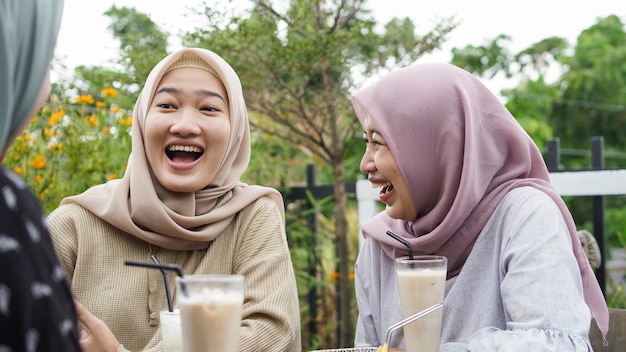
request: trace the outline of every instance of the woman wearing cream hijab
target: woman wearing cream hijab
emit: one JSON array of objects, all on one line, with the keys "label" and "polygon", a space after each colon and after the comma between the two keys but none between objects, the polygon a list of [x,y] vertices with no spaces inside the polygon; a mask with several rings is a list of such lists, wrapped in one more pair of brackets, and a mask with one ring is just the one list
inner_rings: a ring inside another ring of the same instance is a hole
[{"label": "woman wearing cream hijab", "polygon": [[[107,329],[83,333],[83,347],[88,351],[104,342],[106,350],[157,351],[161,349],[158,317],[160,310],[167,309],[166,291],[160,271],[126,266],[124,260],[152,262],[152,254],[161,262],[179,265],[185,274],[240,274],[245,276],[245,295],[239,345],[240,351],[300,351],[299,307],[294,274],[286,241],[282,197],[275,189],[247,185],[238,181],[248,165],[250,154],[249,122],[240,82],[232,67],[210,50],[192,48],[181,50],[163,59],[151,72],[135,106],[133,114],[132,149],[124,178],[91,188],[82,194],[64,199],[59,207],[49,215],[48,221],[56,248],[76,298],[84,307],[80,306],[81,320],[88,326],[94,322],[106,324]],[[171,290],[175,290],[172,277]]]},{"label": "woman wearing cream hijab", "polygon": [[[80,351],[75,310],[72,298],[46,228],[40,204],[23,180],[11,171],[0,166],[0,351]],[[0,0],[0,161],[4,156],[13,139],[20,133],[46,100],[50,92],[49,73],[60,25],[63,6],[62,0]]]}]

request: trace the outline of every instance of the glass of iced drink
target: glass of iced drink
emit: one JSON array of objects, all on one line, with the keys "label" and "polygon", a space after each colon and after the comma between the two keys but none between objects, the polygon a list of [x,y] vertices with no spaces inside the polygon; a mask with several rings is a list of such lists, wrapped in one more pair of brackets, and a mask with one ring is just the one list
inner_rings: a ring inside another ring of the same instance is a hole
[{"label": "glass of iced drink", "polygon": [[162,342],[165,352],[183,352],[181,322],[179,309],[175,309],[172,311],[166,310],[160,311],[160,326],[162,338]]},{"label": "glass of iced drink", "polygon": [[[412,260],[406,257],[396,258],[396,268],[403,318],[406,318],[418,312],[428,308],[436,304],[443,303],[447,268],[447,258],[443,256],[426,255],[424,256],[414,256]],[[440,339],[443,309],[439,309],[403,327],[407,352],[439,352]]]},{"label": "glass of iced drink", "polygon": [[244,296],[244,277],[240,275],[188,275],[176,278],[177,288],[177,305],[181,313],[182,332],[184,352],[236,352],[238,348],[239,336]]}]

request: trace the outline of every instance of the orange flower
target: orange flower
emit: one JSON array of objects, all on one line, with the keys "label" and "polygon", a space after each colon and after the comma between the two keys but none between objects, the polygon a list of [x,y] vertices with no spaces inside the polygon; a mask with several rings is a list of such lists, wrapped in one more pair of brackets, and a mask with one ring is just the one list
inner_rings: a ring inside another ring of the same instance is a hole
[{"label": "orange flower", "polygon": [[19,175],[23,175],[23,169],[19,167],[15,167],[13,170],[13,172]]},{"label": "orange flower", "polygon": [[123,125],[130,126],[132,125],[132,116],[129,116],[129,117],[125,119],[121,119],[120,121]]},{"label": "orange flower", "polygon": [[101,108],[105,107],[105,103],[100,101],[97,101],[95,105],[97,106],[95,107]]},{"label": "orange flower", "polygon": [[88,118],[85,118],[85,121],[95,127],[96,126],[98,126],[99,122],[95,116],[93,115]]},{"label": "orange flower", "polygon": [[[330,278],[331,280],[335,280],[339,279],[340,275],[338,272],[333,272],[335,273],[330,274]],[[350,280],[354,280],[355,276],[355,274],[353,273],[349,273],[349,278]]]},{"label": "orange flower", "polygon": [[44,129],[43,133],[44,133],[45,136],[50,137],[55,136],[57,135],[56,131],[49,129]]},{"label": "orange flower", "polygon": [[120,111],[120,108],[116,106],[112,106],[111,105],[110,110],[112,113],[116,113]]},{"label": "orange flower", "polygon": [[110,88],[105,88],[101,91],[104,97],[111,97],[115,98],[118,94],[118,92],[116,89],[112,88],[108,87]]},{"label": "orange flower", "polygon": [[44,157],[42,156],[36,156],[30,163],[31,165],[37,169],[41,169],[45,167],[46,161]]},{"label": "orange flower", "polygon": [[55,125],[58,121],[58,120],[62,118],[65,114],[64,110],[61,110],[57,112],[52,114],[49,119],[48,124],[50,126],[51,126]]},{"label": "orange flower", "polygon": [[111,173],[107,175],[106,179],[108,180],[112,180],[117,178],[117,175],[115,173]]},{"label": "orange flower", "polygon": [[90,95],[81,95],[77,97],[76,98],[76,103],[81,104],[79,103],[93,104],[94,102],[94,100],[92,96]]},{"label": "orange flower", "polygon": [[61,144],[54,144],[49,147],[50,150],[58,151],[62,151],[63,149],[63,145]]},{"label": "orange flower", "polygon": [[42,178],[40,175],[36,175],[34,178],[34,179],[36,183],[40,183]]},{"label": "orange flower", "polygon": [[110,132],[110,128],[109,126],[105,126],[103,129],[103,133],[105,134],[109,134]]}]

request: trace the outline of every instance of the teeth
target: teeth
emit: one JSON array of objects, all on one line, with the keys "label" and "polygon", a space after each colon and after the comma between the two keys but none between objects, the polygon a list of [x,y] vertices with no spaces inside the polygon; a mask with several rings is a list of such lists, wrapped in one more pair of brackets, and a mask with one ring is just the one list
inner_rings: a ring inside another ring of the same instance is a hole
[{"label": "teeth", "polygon": [[192,146],[173,145],[168,147],[168,151],[170,151],[177,152],[175,151],[188,152],[201,153],[202,151],[202,149],[198,147]]},{"label": "teeth", "polygon": [[372,188],[378,188],[391,186],[391,184],[390,182],[386,182],[384,183],[371,183]]}]

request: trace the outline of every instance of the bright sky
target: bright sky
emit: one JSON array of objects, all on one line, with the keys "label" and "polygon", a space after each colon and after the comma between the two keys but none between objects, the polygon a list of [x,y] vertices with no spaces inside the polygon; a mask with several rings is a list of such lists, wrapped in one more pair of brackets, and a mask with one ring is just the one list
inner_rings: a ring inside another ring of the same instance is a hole
[{"label": "bright sky", "polygon": [[[573,45],[581,31],[596,23],[597,19],[613,14],[618,16],[626,23],[626,0],[573,1],[569,0],[531,0],[511,2],[498,0],[370,0],[366,4],[381,24],[393,17],[410,17],[416,25],[418,33],[425,33],[442,17],[456,16],[462,23],[451,35],[441,51],[424,57],[419,61],[449,61],[451,48],[482,44],[500,34],[511,35],[510,49],[515,53],[542,39],[554,36],[564,37]],[[161,29],[172,33],[174,40],[182,29],[193,29],[195,22],[188,8],[203,9],[203,0],[65,0],[65,10],[57,47],[57,55],[69,68],[81,65],[106,65],[117,58],[117,45],[107,27],[111,24],[109,17],[103,15],[112,5],[134,7],[140,12],[148,14]],[[209,2],[215,5],[224,4],[227,0],[213,0]],[[235,0],[248,7],[248,0]],[[288,0],[276,0],[277,4]],[[172,43],[175,47],[180,43]]]}]

